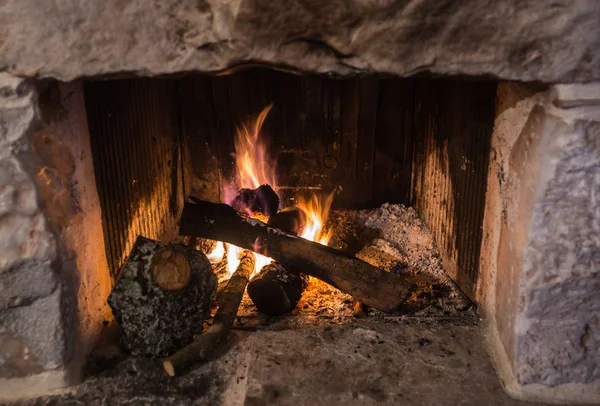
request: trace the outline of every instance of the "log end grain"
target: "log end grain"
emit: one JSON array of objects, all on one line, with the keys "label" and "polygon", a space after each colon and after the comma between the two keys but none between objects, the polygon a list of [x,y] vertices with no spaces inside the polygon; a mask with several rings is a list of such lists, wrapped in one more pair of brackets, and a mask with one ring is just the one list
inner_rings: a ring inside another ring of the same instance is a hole
[{"label": "log end grain", "polygon": [[166,245],[139,236],[127,260],[109,297],[108,302],[119,325],[121,340],[125,348],[134,355],[155,356],[165,356],[192,342],[194,335],[201,333],[204,319],[208,316],[216,293],[217,279],[212,270],[209,262],[201,252],[179,245]]}]

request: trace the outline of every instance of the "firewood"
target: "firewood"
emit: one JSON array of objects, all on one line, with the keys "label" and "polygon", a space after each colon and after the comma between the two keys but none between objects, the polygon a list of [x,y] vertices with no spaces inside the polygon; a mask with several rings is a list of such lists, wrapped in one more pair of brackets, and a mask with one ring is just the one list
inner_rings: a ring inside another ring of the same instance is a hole
[{"label": "firewood", "polygon": [[306,216],[303,211],[296,207],[288,208],[282,210],[270,217],[267,224],[271,227],[280,229],[281,230],[297,236],[300,235],[306,224]]},{"label": "firewood", "polygon": [[[248,294],[259,312],[271,316],[276,316],[284,314],[293,310],[308,285],[309,278],[304,275],[289,271],[280,264],[274,262],[262,268],[262,269],[250,282],[248,286]],[[272,227],[277,228],[294,235],[299,235],[306,225],[306,217],[303,211],[296,207],[282,210],[269,218],[268,225]]]},{"label": "firewood", "polygon": [[293,310],[297,304],[308,284],[309,278],[308,276],[292,272],[287,270],[280,264],[274,262],[263,267],[259,274],[252,279],[248,286],[248,294],[259,312],[271,316],[278,316],[284,314]]},{"label": "firewood", "polygon": [[269,185],[264,184],[255,189],[241,189],[230,205],[236,210],[242,212],[251,216],[262,215],[269,217],[277,213],[280,201],[278,196]]},{"label": "firewood", "polygon": [[228,205],[199,201],[195,204],[185,203],[180,228],[180,234],[213,239],[228,242],[243,248],[251,250],[272,258],[284,266],[288,270],[313,276],[351,295],[356,299],[369,306],[382,311],[393,311],[407,298],[413,283],[407,276],[389,273],[366,263],[350,255],[332,248],[288,234],[278,229],[272,228],[257,220],[241,216]]},{"label": "firewood", "polygon": [[180,375],[184,373],[191,367],[206,361],[216,347],[227,335],[233,325],[240,304],[249,279],[254,269],[254,255],[245,251],[237,268],[231,277],[223,294],[222,301],[213,319],[212,325],[204,332],[200,335],[196,337],[192,343],[181,349],[174,354],[163,361],[163,367],[166,373],[171,376]]},{"label": "firewood", "polygon": [[138,237],[109,297],[108,302],[119,325],[122,343],[128,351],[135,355],[158,356],[165,356],[191,342],[197,332],[197,326],[202,326],[203,321],[210,313],[210,309],[216,293],[217,281],[210,264],[202,252],[179,245],[166,245],[142,237]]}]

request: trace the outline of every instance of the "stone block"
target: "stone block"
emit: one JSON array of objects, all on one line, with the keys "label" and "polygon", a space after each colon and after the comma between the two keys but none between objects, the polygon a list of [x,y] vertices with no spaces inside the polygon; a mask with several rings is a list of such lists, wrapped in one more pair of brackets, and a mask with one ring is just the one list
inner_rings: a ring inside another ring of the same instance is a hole
[{"label": "stone block", "polygon": [[13,76],[0,71],[0,147],[0,158],[9,154],[10,150],[10,144],[20,139],[30,127],[36,116],[36,111],[34,106],[35,94],[30,82],[27,80]]},{"label": "stone block", "polygon": [[71,0],[48,4],[41,8],[37,0],[6,0],[0,16],[4,39],[0,60],[0,66],[15,74],[36,77],[52,76],[67,81],[78,77],[130,72],[146,76],[178,72],[222,70],[248,62],[258,61],[279,66],[291,66],[301,71],[353,75],[370,72],[390,73],[404,76],[423,71],[445,74],[488,75],[514,80],[553,82],[600,80],[600,3],[594,0],[555,0],[549,4],[535,0],[496,1],[492,0],[417,0],[399,2],[350,0],[300,2],[205,0],[174,0],[143,2],[109,2],[110,6],[91,0]]},{"label": "stone block", "polygon": [[38,298],[43,297],[48,295],[56,289],[59,282],[56,273],[52,270],[50,260],[27,260],[20,263],[15,264],[0,274],[0,309],[11,307],[26,305]]},{"label": "stone block", "polygon": [[61,315],[61,290],[58,286],[50,295],[36,300],[27,305],[6,309],[0,311],[0,372],[0,377],[11,377],[24,376],[44,370],[56,369],[64,365],[66,352],[66,338],[63,321]]},{"label": "stone block", "polygon": [[9,213],[14,212],[26,215],[33,215],[38,210],[35,186],[30,177],[23,171],[18,162],[14,157],[8,157],[0,161],[0,216]]},{"label": "stone block", "polygon": [[55,251],[54,238],[47,228],[45,217],[40,213],[30,216],[12,212],[4,215],[0,217],[0,250],[3,254],[0,258],[0,270],[4,269],[18,262],[28,259],[39,259],[41,260],[54,258]]}]

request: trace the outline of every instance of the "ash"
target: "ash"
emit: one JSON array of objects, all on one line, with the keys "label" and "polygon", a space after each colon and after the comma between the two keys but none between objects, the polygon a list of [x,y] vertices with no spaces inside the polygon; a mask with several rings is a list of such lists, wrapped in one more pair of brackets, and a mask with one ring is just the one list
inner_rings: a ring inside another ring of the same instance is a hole
[{"label": "ash", "polygon": [[354,322],[358,316],[379,319],[387,319],[399,316],[446,318],[456,318],[476,320],[477,316],[471,302],[448,276],[444,268],[432,234],[413,208],[397,204],[386,203],[379,208],[359,211],[353,210],[333,211],[330,215],[326,228],[333,230],[333,237],[328,245],[354,255],[364,261],[387,271],[399,274],[410,273],[419,277],[420,283],[401,307],[393,314],[387,314],[371,309],[355,309],[354,298],[314,278],[310,282],[295,310],[288,315],[275,318],[268,318],[258,313],[247,295],[245,295],[238,313],[236,328],[245,329],[277,329],[298,328],[309,325],[342,324]]}]

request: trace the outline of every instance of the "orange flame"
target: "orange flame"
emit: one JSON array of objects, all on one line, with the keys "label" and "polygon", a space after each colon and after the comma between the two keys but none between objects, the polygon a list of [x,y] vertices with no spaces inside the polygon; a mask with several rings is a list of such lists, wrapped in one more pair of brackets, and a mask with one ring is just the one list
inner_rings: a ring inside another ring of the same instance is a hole
[{"label": "orange flame", "polygon": [[268,184],[274,189],[276,188],[275,167],[275,162],[270,159],[267,146],[260,136],[262,127],[267,116],[272,108],[272,103],[262,110],[254,121],[242,125],[236,129],[236,137],[234,142],[235,150],[236,166],[235,185],[225,185],[224,191],[225,203],[231,203],[240,188],[245,188],[254,189],[264,184]]},{"label": "orange flame", "polygon": [[[275,163],[269,157],[268,149],[261,137],[261,129],[268,114],[272,108],[272,104],[264,108],[253,122],[243,124],[237,128],[235,142],[236,173],[234,185],[226,185],[224,189],[224,199],[226,203],[231,203],[240,188],[248,188],[253,189],[268,183],[274,190],[276,186],[275,171]],[[243,249],[231,244],[225,244],[227,248],[228,271],[229,275],[233,274],[240,262],[239,257]],[[262,267],[272,262],[272,259],[255,253],[255,265],[254,274],[260,271]]]},{"label": "orange flame", "polygon": [[214,249],[208,254],[207,253],[207,258],[211,264],[217,263],[223,259],[225,252],[225,250],[223,242],[219,241],[218,241]]},{"label": "orange flame", "polygon": [[[225,185],[223,193],[224,201],[230,205],[240,188],[256,188],[264,184],[269,184],[275,190],[277,185],[275,174],[275,162],[271,160],[266,143],[261,138],[261,130],[265,120],[273,105],[269,105],[261,111],[254,121],[237,128],[235,142],[236,173],[235,178],[235,184]],[[299,198],[297,206],[306,214],[306,225],[301,235],[304,238],[327,245],[332,233],[323,231],[334,196],[333,194],[320,198],[314,194],[310,199]],[[229,275],[233,274],[240,262],[239,257],[243,249],[231,244],[224,244],[227,250],[228,271]],[[255,253],[255,265],[254,274],[260,271],[262,267],[272,262],[271,258]]]},{"label": "orange flame", "polygon": [[302,237],[311,241],[316,241],[323,245],[327,245],[331,236],[331,230],[325,232],[323,228],[327,220],[334,196],[334,192],[324,197],[322,196],[312,195],[310,199],[306,199],[301,197],[297,199],[297,207],[304,212],[306,219],[306,225],[300,237]]}]

